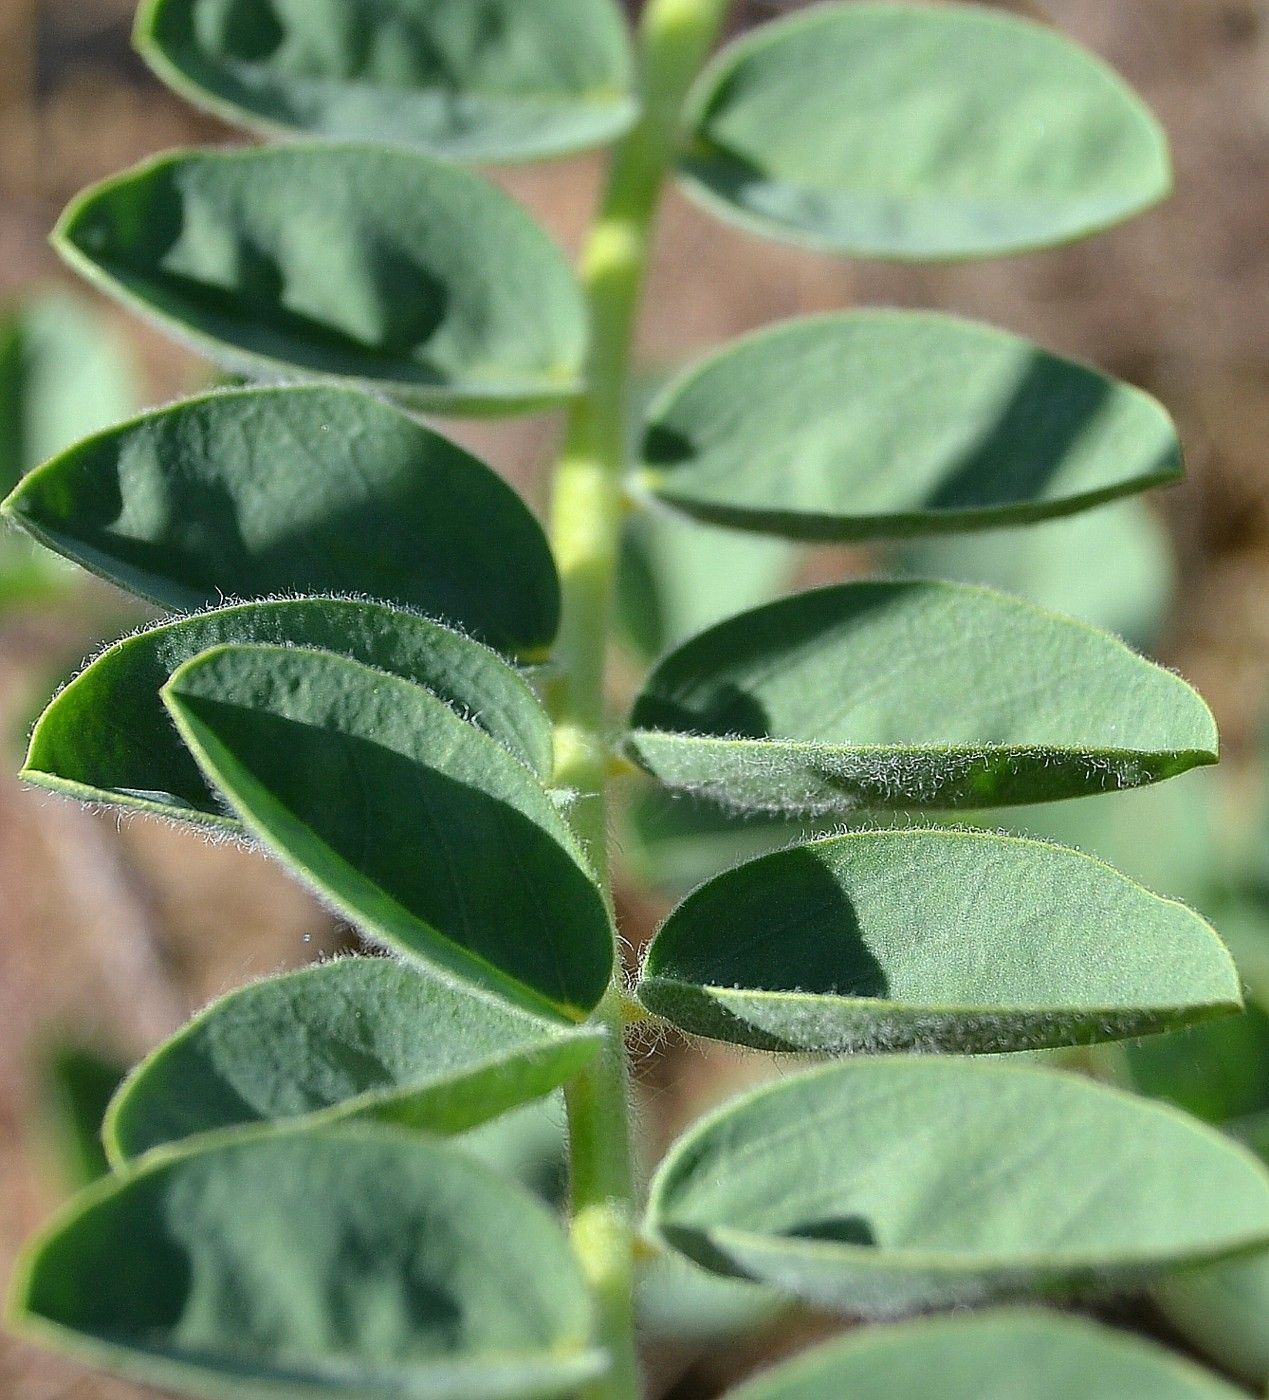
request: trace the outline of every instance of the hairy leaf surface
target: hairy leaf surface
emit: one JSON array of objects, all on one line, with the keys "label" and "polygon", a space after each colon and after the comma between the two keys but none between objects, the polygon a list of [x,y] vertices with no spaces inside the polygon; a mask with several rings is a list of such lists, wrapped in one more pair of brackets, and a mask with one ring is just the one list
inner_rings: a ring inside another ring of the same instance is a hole
[{"label": "hairy leaf surface", "polygon": [[222,117],[270,133],[372,141],[420,148],[447,158],[484,161],[528,159],[603,144],[621,133],[635,116],[628,34],[619,9],[609,0],[457,0],[267,0],[246,8],[235,0],[146,0],[138,16],[136,43],[152,68],[184,97]]},{"label": "hairy leaf surface", "polygon": [[153,1148],[220,1129],[298,1118],[309,1124],[347,1117],[368,1117],[444,1134],[460,1132],[522,1103],[547,1094],[579,1070],[603,1040],[599,1027],[561,1027],[429,976],[417,968],[385,958],[347,958],[255,983],[216,1001],[139,1065],[114,1098],[103,1131],[113,1161],[118,1165]]},{"label": "hairy leaf surface", "polygon": [[578,1021],[599,1002],[612,969],[613,942],[607,909],[578,845],[539,779],[505,749],[419,685],[329,653],[267,646],[226,646],[203,653],[177,670],[162,693],[183,739],[250,833],[367,933],[446,975],[478,984],[539,1013]]},{"label": "hairy leaf surface", "polygon": [[858,256],[917,260],[989,256],[1045,246],[1084,236],[1130,217],[1165,197],[1172,185],[1166,139],[1153,117],[1126,85],[1102,63],[1050,27],[975,6],[859,3],[821,6],[761,28],[725,49],[697,82],[687,117],[693,135],[680,167],[688,190],[716,214],[766,236]]},{"label": "hairy leaf surface", "polygon": [[559,583],[544,532],[513,488],[465,450],[380,400],[351,390],[311,386],[223,391],[161,408],[82,442],[29,474],[3,505],[4,513],[41,542],[134,593],[174,609],[193,610],[228,600],[286,593],[361,594],[416,608],[478,635],[503,651],[540,652],[553,639],[559,614]]},{"label": "hairy leaf surface", "polygon": [[1216,760],[1217,738],[1211,714],[1198,695],[1179,678],[1140,657],[1109,635],[1000,593],[967,585],[919,581],[870,581],[833,586],[777,602],[724,622],[688,642],[657,666],[634,708],[629,748],[640,763],[667,785],[703,792],[738,808],[822,812],[856,807],[986,807],[1057,799],[1147,784]]},{"label": "hairy leaf surface", "polygon": [[111,645],[60,692],[34,726],[22,778],[88,801],[100,801],[195,822],[237,826],[173,728],[158,692],[176,668],[205,650],[226,643],[267,643],[330,651],[421,684],[546,780],[552,768],[552,736],[549,719],[525,681],[494,653],[478,643],[415,614],[379,604],[347,599],[304,598],[243,604],[167,623]]},{"label": "hairy leaf surface", "polygon": [[1075,1076],[1044,1069],[980,1061],[900,1058],[851,1060],[786,1078],[734,1101],[689,1130],[658,1169],[649,1202],[649,1224],[664,1241],[716,1272],[754,1278],[815,1303],[856,1313],[885,1313],[1013,1295],[1124,1288],[1142,1277],[1269,1246],[1269,1175],[1246,1150],[1179,1113]]},{"label": "hairy leaf surface", "polygon": [[576,392],[587,323],[577,283],[558,248],[518,204],[486,182],[454,166],[414,152],[362,145],[295,145],[164,154],[89,189],[70,205],[53,234],[57,250],[90,281],[234,373],[260,378],[303,376],[361,382],[433,411],[476,413],[523,411],[560,401]]},{"label": "hairy leaf surface", "polygon": [[681,511],[716,524],[809,540],[853,540],[961,530],[1058,516],[1179,479],[1182,467],[1177,433],[1164,409],[1145,393],[1002,331],[939,313],[869,310],[790,321],[747,337],[707,359],[673,383],[650,409],[635,486]]},{"label": "hairy leaf surface", "polygon": [[838,1053],[877,1050],[995,1052],[1136,1036],[1240,1009],[1243,1000],[1234,961],[1210,927],[1186,906],[1153,895],[1097,860],[1048,843],[976,832],[898,830],[849,833],[773,853],[724,874],[691,894],[669,917],[646,954],[638,996],[645,1005],[686,1031],[767,1050]]},{"label": "hairy leaf surface", "polygon": [[935,1390],[942,1400],[979,1400],[1025,1396],[1027,1400],[1233,1400],[1241,1393],[1165,1349],[1076,1317],[1040,1310],[1004,1309],[975,1316],[935,1319],[860,1332],[820,1346],[738,1388],[733,1400],[910,1400],[927,1400]]},{"label": "hairy leaf surface", "polygon": [[21,1328],[43,1343],[150,1385],[213,1399],[292,1400],[354,1394],[367,1400],[489,1400],[570,1395],[603,1364],[589,1345],[589,1306],[584,1285],[556,1220],[533,1198],[456,1151],[392,1127],[361,1125],[235,1140],[199,1151],[157,1154],[137,1171],[90,1189],[59,1217],[28,1254],[14,1296]]}]

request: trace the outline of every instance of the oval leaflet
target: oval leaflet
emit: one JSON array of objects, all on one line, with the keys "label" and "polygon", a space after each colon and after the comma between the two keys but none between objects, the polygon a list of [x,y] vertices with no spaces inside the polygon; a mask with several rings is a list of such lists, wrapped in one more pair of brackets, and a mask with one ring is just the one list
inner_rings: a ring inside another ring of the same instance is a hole
[{"label": "oval leaflet", "polygon": [[361,0],[352,8],[341,0],[273,0],[246,10],[234,0],[146,0],[138,12],[135,43],[154,71],[184,97],[222,117],[275,135],[297,133],[325,139],[367,140],[416,148],[457,160],[524,160],[602,144],[618,136],[636,116],[627,27],[611,0],[496,0],[474,8],[468,0]]},{"label": "oval leaflet", "polygon": [[1217,761],[1217,732],[1202,698],[1177,677],[1137,655],[1110,635],[990,589],[941,582],[879,580],[830,586],[779,601],[723,622],[691,639],[655,667],[633,709],[628,748],[639,763],[667,785],[700,793],[738,809],[822,813],[861,807],[953,808],[1031,803],[1138,786]]},{"label": "oval leaflet", "polygon": [[441,1134],[458,1133],[552,1091],[581,1068],[603,1041],[599,1027],[562,1027],[425,974],[421,969],[388,958],[343,958],[248,985],[216,1001],[145,1059],[129,1076],[111,1102],[102,1133],[115,1167],[154,1148],[216,1131],[273,1122],[317,1124],[363,1116]]},{"label": "oval leaflet", "polygon": [[233,645],[211,649],[179,667],[161,693],[185,744],[251,834],[364,931],[447,977],[457,977],[555,1020],[581,1020],[601,999],[612,969],[613,941],[609,913],[585,857],[540,780],[506,750],[420,686],[333,654],[291,647]]},{"label": "oval leaflet", "polygon": [[333,144],[177,152],[160,156],[88,189],[69,206],[54,231],[54,247],[89,281],[233,373],[267,379],[304,377],[372,386],[432,412],[475,413],[520,412],[560,402],[576,393],[585,347],[587,318],[577,282],[557,246],[517,203],[491,185],[456,167],[415,152],[372,146]]},{"label": "oval leaflet", "polygon": [[1209,925],[1183,905],[1151,894],[1096,859],[1044,842],[964,830],[852,832],[781,850],[730,870],[696,890],[672,912],[646,953],[638,996],[646,1006],[688,1031],[765,1050],[838,1053],[897,1050],[990,1053],[1136,1036],[1239,1010],[1243,1003],[1235,963]]},{"label": "oval leaflet", "polygon": [[763,235],[855,256],[911,260],[980,257],[1038,248],[1087,235],[1137,214],[1166,195],[1172,185],[1167,141],[1150,111],[1116,74],[1048,26],[974,5],[826,4],[761,28],[726,48],[702,74],[689,100],[690,141],[679,167],[688,191],[715,213]]},{"label": "oval leaflet", "polygon": [[458,1152],[396,1128],[361,1126],[244,1138],[196,1151],[159,1154],[126,1176],[109,1178],[74,1201],[31,1247],[18,1274],[13,1308],[20,1328],[45,1343],[144,1383],[218,1400],[233,1396],[329,1397],[354,1392],[371,1400],[505,1400],[512,1395],[564,1397],[603,1369],[603,1358],[589,1346],[590,1308],[586,1290],[556,1220],[529,1195]]},{"label": "oval leaflet", "polygon": [[102,652],[51,701],[35,725],[21,776],[27,781],[89,801],[104,802],[187,821],[238,828],[174,730],[158,693],[174,669],[209,648],[226,643],[287,645],[330,651],[421,685],[498,742],[545,781],[551,773],[553,743],[549,719],[525,681],[496,654],[476,642],[413,613],[355,599],[303,598],[242,604],[169,622],[119,641]]},{"label": "oval leaflet", "polygon": [[357,594],[412,607],[477,635],[500,650],[538,655],[551,643],[559,620],[559,585],[552,556],[541,527],[518,495],[483,462],[390,405],[362,393],[327,386],[235,389],[197,397],[153,411],[82,441],[29,474],[3,504],[4,514],[39,541],[125,589],[170,608],[189,612],[225,601],[290,594]]},{"label": "oval leaflet", "polygon": [[790,321],[745,337],[690,369],[668,387],[650,408],[634,487],[683,512],[714,524],[807,540],[852,540],[927,534],[1028,522],[1075,512],[1120,496],[1178,481],[1183,466],[1176,430],[1164,409],[1147,394],[1002,331],[951,316],[926,312],[867,310]]},{"label": "oval leaflet", "polygon": [[714,1272],[752,1278],[820,1305],[869,1316],[1021,1295],[1120,1289],[1176,1269],[1269,1247],[1269,1173],[1244,1149],[1179,1113],[1069,1073],[987,1061],[896,1057],[839,1062],[788,1077],[734,1100],[688,1130],[658,1168],[651,1190],[647,1222],[658,1238]]}]

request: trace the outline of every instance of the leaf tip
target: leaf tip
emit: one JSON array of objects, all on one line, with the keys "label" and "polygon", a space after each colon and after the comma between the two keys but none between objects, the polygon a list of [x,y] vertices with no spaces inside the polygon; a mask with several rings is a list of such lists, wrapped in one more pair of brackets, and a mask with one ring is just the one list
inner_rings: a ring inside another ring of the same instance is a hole
[{"label": "leaf tip", "polygon": [[0,516],[11,526],[17,528],[23,528],[23,517],[25,513],[22,507],[21,494],[22,487],[20,482],[10,494],[0,501]]},{"label": "leaf tip", "polygon": [[148,1062],[144,1061],[130,1072],[116,1088],[108,1101],[99,1132],[100,1141],[111,1172],[117,1174],[127,1170],[137,1153],[135,1148],[130,1150],[126,1141],[127,1133],[123,1121],[127,1107],[132,1098],[132,1088],[143,1065]]}]

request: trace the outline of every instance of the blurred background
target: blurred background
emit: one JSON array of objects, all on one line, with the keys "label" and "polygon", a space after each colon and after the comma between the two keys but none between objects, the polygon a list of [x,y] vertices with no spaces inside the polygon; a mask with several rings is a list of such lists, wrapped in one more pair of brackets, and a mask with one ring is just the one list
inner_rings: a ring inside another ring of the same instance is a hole
[{"label": "blurred background", "polygon": [[[1173,140],[1178,190],[1169,205],[1074,249],[940,270],[853,265],[760,242],[706,219],[673,192],[666,203],[641,339],[649,380],[720,341],[778,318],[856,303],[943,307],[993,322],[1150,389],[1180,421],[1190,479],[1147,505],[1118,506],[1038,531],[915,549],[900,557],[773,547],[669,532],[630,540],[617,688],[649,652],[725,610],[746,604],[736,581],[755,592],[878,566],[934,570],[997,582],[1111,627],[1184,673],[1213,705],[1224,739],[1224,764],[1145,793],[1011,815],[1009,824],[1047,831],[1105,855],[1154,887],[1198,903],[1232,943],[1252,992],[1269,997],[1268,826],[1263,764],[1269,697],[1269,125],[1269,4],[1262,0],[1030,0],[1000,7],[1045,16],[1116,65],[1160,115]],[[145,620],[117,592],[0,539],[0,1281],[21,1241],[93,1163],[92,1120],[110,1087],[112,1067],[134,1060],[215,994],[353,943],[350,935],[259,856],[148,821],[89,813],[20,787],[14,778],[28,725],[49,692],[99,645]],[[130,52],[131,0],[0,0],[0,484],[93,427],[208,384],[210,369],[70,283],[46,246],[47,231],[68,199],[85,185],[164,147],[244,139],[171,97]],[[1248,1133],[1269,1113],[1269,1021],[1256,1011],[1233,1025],[1088,1057],[1088,1066]],[[657,1388],[680,1399],[715,1395],[730,1375],[823,1327],[816,1319],[773,1315],[759,1296],[690,1294],[671,1279],[647,1303]],[[782,836],[771,829],[721,830],[711,814],[658,802],[633,785],[615,822],[626,873],[619,894],[632,945],[647,937],[671,896],[719,865]],[[637,1047],[642,1117],[652,1154],[708,1102],[758,1074],[765,1062],[655,1038]],[[494,174],[574,250],[596,197],[599,162],[585,157]],[[0,1337],[0,1395],[16,1400],[121,1400],[138,1395]],[[539,504],[559,422],[547,417],[494,426],[448,425]],[[1110,1314],[1185,1349],[1208,1345],[1203,1323],[1167,1299],[1121,1299]],[[511,1154],[547,1176],[559,1109],[548,1108],[479,1150]],[[1269,1364],[1263,1351],[1222,1352],[1222,1365],[1262,1384]],[[768,18],[775,6],[739,0],[737,28]]]}]

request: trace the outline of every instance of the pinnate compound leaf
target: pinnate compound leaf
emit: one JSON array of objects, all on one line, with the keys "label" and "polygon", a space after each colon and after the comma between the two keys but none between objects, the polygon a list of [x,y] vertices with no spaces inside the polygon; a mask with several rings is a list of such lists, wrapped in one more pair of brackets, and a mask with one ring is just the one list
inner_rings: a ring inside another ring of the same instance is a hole
[{"label": "pinnate compound leaf", "polygon": [[146,0],[138,16],[136,45],[157,74],[196,105],[269,134],[295,132],[321,138],[365,140],[418,148],[452,159],[486,161],[528,159],[603,144],[621,133],[635,116],[629,41],[624,21],[613,0],[492,0],[475,7],[466,0],[320,0]]},{"label": "pinnate compound leaf", "polygon": [[612,969],[613,937],[604,900],[572,834],[538,778],[506,750],[420,686],[333,654],[297,648],[231,645],[209,650],[179,668],[161,693],[187,746],[251,834],[365,932],[448,977],[474,983],[540,1014],[578,1021],[599,1002]]},{"label": "pinnate compound leaf", "polygon": [[715,213],[766,236],[856,256],[916,260],[981,257],[1041,247],[1089,235],[1138,213],[1167,195],[1172,181],[1166,139],[1152,115],[1117,75],[1050,27],[972,5],[830,4],[761,28],[726,49],[702,75],[689,102],[690,141],[680,167],[688,190]]},{"label": "pinnate compound leaf", "polygon": [[1034,1400],[1233,1400],[1242,1393],[1165,1349],[1076,1317],[1036,1310],[1004,1309],[973,1316],[933,1319],[858,1332],[820,1346],[761,1376],[733,1392],[733,1400],[904,1400],[927,1400],[935,1392],[944,1400],[1005,1400],[1005,1396]]},{"label": "pinnate compound leaf", "polygon": [[1047,843],[979,832],[898,830],[848,833],[774,853],[725,873],[693,893],[669,916],[646,955],[638,997],[645,1005],[687,1031],[767,1050],[813,1052],[898,1051],[996,1052],[1135,1036],[1239,1009],[1242,1001],[1235,963],[1210,927],[1186,906],[1153,895],[1096,859]]},{"label": "pinnate compound leaf", "polygon": [[475,457],[388,404],[354,390],[312,386],[229,390],[191,399],[146,414],[80,443],[28,475],[3,505],[4,513],[44,544],[134,593],[176,610],[196,610],[232,598],[256,598],[285,593],[366,595],[418,609],[472,632],[502,650],[530,653],[544,650],[556,633],[560,585],[543,530],[515,491]]},{"label": "pinnate compound leaf", "polygon": [[514,200],[474,175],[420,153],[357,145],[295,145],[282,147],[179,152],[158,157],[87,190],[68,207],[53,236],[58,251],[90,281],[234,373],[260,378],[299,376],[358,381],[432,411],[480,413],[523,411],[561,401],[576,392],[587,323],[579,288],[558,247]]},{"label": "pinnate compound leaf", "polygon": [[1075,1076],[1030,1066],[924,1057],[847,1060],[789,1077],[735,1100],[687,1131],[657,1171],[649,1203],[649,1227],[667,1244],[717,1272],[755,1279],[820,1305],[860,1314],[883,1314],[1003,1296],[1121,1288],[1163,1272],[1269,1246],[1269,1175],[1247,1151],[1176,1111]]},{"label": "pinnate compound leaf", "polygon": [[825,812],[856,807],[989,807],[1070,797],[1143,785],[1216,760],[1217,738],[1211,714],[1199,696],[1179,678],[1138,656],[1113,637],[1001,593],[968,585],[921,581],[868,581],[833,586],[785,599],[727,621],[689,641],[655,668],[633,710],[629,748],[639,762],[667,785],[697,791],[743,809]]},{"label": "pinnate compound leaf", "polygon": [[14,1291],[15,1322],[31,1336],[61,1351],[148,1384],[216,1400],[288,1400],[355,1395],[370,1400],[493,1400],[571,1395],[604,1364],[589,1344],[590,1314],[586,1291],[559,1225],[534,1198],[452,1149],[392,1127],[363,1124],[298,1133],[250,1135],[195,1151],[156,1154],[137,1170],[90,1189],[59,1217],[29,1251]]},{"label": "pinnate compound leaf", "polygon": [[925,534],[1036,520],[1068,513],[1178,479],[1183,466],[1176,431],[1163,407],[1144,393],[1000,330],[932,312],[859,311],[792,321],[745,338],[694,367],[667,389],[650,410],[635,487],[690,515],[716,524],[809,540],[847,540]]},{"label": "pinnate compound leaf", "polygon": [[386,958],[346,958],[253,984],[215,1002],[138,1066],[110,1105],[104,1140],[117,1165],[156,1147],[222,1129],[283,1120],[301,1120],[308,1125],[348,1117],[368,1117],[443,1134],[457,1133],[549,1092],[580,1069],[603,1040],[598,1027],[563,1027],[430,977],[415,967]]},{"label": "pinnate compound leaf", "polygon": [[301,598],[242,604],[170,622],[116,642],[95,659],[52,700],[34,727],[22,777],[32,783],[90,801],[104,802],[192,822],[237,827],[174,729],[158,693],[176,668],[211,647],[231,643],[291,645],[337,653],[422,685],[546,780],[552,768],[552,734],[548,716],[523,678],[487,647],[417,615],[380,604],[349,599]]}]

